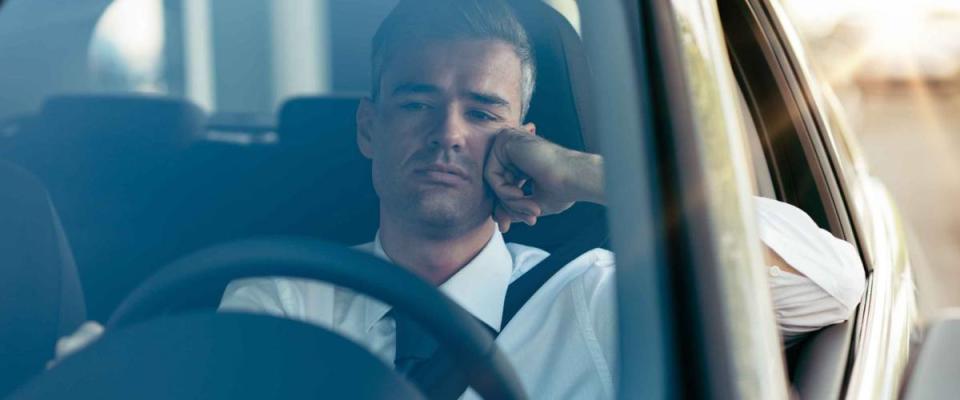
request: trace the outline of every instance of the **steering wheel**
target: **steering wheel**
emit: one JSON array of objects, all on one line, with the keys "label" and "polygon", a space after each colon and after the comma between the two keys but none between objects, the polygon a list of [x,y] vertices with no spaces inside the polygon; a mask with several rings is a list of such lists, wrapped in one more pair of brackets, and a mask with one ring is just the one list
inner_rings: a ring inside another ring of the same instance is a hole
[{"label": "steering wheel", "polygon": [[197,308],[196,304],[182,304],[192,294],[219,295],[227,284],[236,279],[255,277],[276,276],[317,280],[342,286],[392,305],[415,320],[449,351],[468,378],[470,386],[484,398],[509,399],[525,399],[526,395],[513,368],[494,342],[489,332],[467,312],[431,285],[406,270],[375,257],[343,246],[312,239],[296,238],[243,240],[215,246],[195,252],[171,264],[146,281],[124,300],[107,323],[106,331],[110,332],[155,318],[176,309]]}]

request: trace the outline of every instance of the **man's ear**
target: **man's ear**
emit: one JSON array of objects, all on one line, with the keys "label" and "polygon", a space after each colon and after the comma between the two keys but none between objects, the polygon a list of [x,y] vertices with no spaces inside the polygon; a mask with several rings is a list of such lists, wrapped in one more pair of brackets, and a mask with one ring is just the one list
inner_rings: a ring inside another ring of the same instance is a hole
[{"label": "man's ear", "polygon": [[374,109],[375,105],[370,98],[364,96],[361,100],[356,113],[356,124],[357,128],[356,137],[357,143],[360,151],[366,158],[371,159],[373,158],[372,130],[374,117],[376,110]]},{"label": "man's ear", "polygon": [[522,125],[521,128],[522,130],[526,131],[531,134],[536,135],[536,127],[534,123],[532,123],[528,122],[528,123]]}]

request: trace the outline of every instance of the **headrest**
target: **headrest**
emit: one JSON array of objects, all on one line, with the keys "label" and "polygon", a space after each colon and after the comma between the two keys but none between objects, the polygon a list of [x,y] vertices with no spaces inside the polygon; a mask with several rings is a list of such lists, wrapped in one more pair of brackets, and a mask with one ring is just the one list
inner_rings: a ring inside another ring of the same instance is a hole
[{"label": "headrest", "polygon": [[69,143],[95,141],[108,144],[112,141],[135,142],[145,146],[177,146],[185,144],[202,133],[204,121],[204,113],[195,105],[181,99],[156,96],[132,95],[63,95],[50,98],[44,103],[39,118],[39,126],[44,133],[59,136],[52,139]]},{"label": "headrest", "polygon": [[567,148],[578,150],[589,149],[585,137],[589,138],[593,122],[589,88],[589,71],[581,40],[575,30],[563,16],[542,1],[517,1],[511,2],[517,18],[525,28],[534,50],[537,69],[537,83],[526,121],[536,124],[538,133]]},{"label": "headrest", "polygon": [[297,202],[288,204],[309,205],[304,213],[299,214],[296,221],[283,222],[286,233],[307,235],[351,245],[367,242],[373,239],[379,223],[379,202],[371,182],[371,162],[360,153],[356,143],[356,132],[355,113],[360,101],[359,97],[302,97],[292,99],[283,104],[278,114],[279,158],[275,164],[291,166],[280,168],[299,171],[285,176],[287,186],[296,185]]},{"label": "headrest", "polygon": [[343,155],[342,151],[359,157],[356,142],[356,131],[355,114],[360,101],[359,97],[336,96],[332,97],[303,97],[291,99],[283,104],[279,112],[278,123],[279,139],[285,150],[291,150],[296,147],[303,146],[322,146],[323,154],[333,156]]}]

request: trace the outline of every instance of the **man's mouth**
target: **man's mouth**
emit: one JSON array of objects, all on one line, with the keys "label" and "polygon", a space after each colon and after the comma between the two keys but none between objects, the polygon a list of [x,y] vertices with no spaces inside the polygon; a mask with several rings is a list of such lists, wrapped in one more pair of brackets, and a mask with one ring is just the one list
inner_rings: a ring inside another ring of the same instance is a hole
[{"label": "man's mouth", "polygon": [[429,182],[447,185],[457,185],[469,181],[468,174],[461,168],[455,165],[449,164],[434,163],[429,165],[415,169],[414,174],[419,177],[423,178]]}]

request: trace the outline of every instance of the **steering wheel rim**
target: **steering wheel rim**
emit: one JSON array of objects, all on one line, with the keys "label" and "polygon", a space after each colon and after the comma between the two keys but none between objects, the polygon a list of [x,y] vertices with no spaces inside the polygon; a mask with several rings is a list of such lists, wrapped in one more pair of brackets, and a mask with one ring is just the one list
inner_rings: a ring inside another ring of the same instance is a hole
[{"label": "steering wheel rim", "polygon": [[525,394],[514,369],[495,343],[491,334],[465,310],[428,283],[404,269],[373,256],[336,244],[308,238],[273,238],[240,240],[203,249],[179,259],[148,279],[123,300],[107,323],[107,331],[116,330],[161,315],[186,294],[199,290],[218,291],[235,279],[274,276],[319,280],[347,288],[389,304],[413,318],[443,346],[447,348],[466,374],[471,387],[484,398],[525,399]]}]

